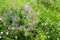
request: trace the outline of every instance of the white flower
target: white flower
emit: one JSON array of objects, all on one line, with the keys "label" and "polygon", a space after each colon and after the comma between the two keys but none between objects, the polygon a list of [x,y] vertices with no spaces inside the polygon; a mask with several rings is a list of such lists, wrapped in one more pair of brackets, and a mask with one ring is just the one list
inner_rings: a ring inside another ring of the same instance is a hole
[{"label": "white flower", "polygon": [[49,34],[49,32],[46,32],[46,34]]},{"label": "white flower", "polygon": [[17,36],[14,37],[17,39]]},{"label": "white flower", "polygon": [[50,38],[50,36],[47,37]]},{"label": "white flower", "polygon": [[0,37],[1,39],[1,35]]},{"label": "white flower", "polygon": [[10,33],[6,32],[6,36],[7,35]]},{"label": "white flower", "polygon": [[3,19],[1,18],[0,18],[1,21]]},{"label": "white flower", "polygon": [[59,38],[56,39],[59,40]]},{"label": "white flower", "polygon": [[27,30],[30,30],[30,28],[27,28]]},{"label": "white flower", "polygon": [[12,27],[12,31],[14,28],[15,27]]},{"label": "white flower", "polygon": [[8,29],[10,29],[9,26]]},{"label": "white flower", "polygon": [[0,33],[3,34],[3,32]]},{"label": "white flower", "polygon": [[26,28],[24,28],[24,31],[26,31]]}]

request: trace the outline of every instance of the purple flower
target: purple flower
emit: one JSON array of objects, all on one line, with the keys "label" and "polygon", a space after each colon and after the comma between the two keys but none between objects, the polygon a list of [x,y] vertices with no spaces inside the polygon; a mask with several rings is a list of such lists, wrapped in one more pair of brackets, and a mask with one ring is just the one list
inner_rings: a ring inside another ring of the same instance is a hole
[{"label": "purple flower", "polygon": [[27,14],[29,11],[30,10],[32,9],[31,6],[26,5],[24,8]]},{"label": "purple flower", "polygon": [[15,28],[18,28],[18,24],[16,24]]},{"label": "purple flower", "polygon": [[14,21],[17,17],[15,16],[13,17]]},{"label": "purple flower", "polygon": [[28,13],[29,8],[26,6],[25,7],[25,11],[27,15]]},{"label": "purple flower", "polygon": [[28,11],[29,10],[28,6],[25,6],[25,11]]}]

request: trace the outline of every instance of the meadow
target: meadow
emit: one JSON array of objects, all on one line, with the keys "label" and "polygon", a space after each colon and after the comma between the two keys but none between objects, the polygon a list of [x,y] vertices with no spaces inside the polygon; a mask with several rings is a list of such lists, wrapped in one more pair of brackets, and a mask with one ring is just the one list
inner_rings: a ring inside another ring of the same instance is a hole
[{"label": "meadow", "polygon": [[0,40],[60,40],[60,0],[0,0]]}]

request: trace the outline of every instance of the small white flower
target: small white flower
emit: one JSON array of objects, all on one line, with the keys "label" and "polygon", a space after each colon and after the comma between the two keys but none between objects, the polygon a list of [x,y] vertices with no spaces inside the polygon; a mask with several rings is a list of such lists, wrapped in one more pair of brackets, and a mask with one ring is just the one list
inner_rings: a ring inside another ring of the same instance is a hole
[{"label": "small white flower", "polygon": [[0,18],[1,21],[3,19],[1,18]]},{"label": "small white flower", "polygon": [[0,33],[3,34],[3,32]]},{"label": "small white flower", "polygon": [[57,40],[60,40],[58,37]]},{"label": "small white flower", "polygon": [[1,39],[1,35],[0,37]]},{"label": "small white flower", "polygon": [[7,35],[10,33],[6,32],[6,36]]},{"label": "small white flower", "polygon": [[14,28],[15,27],[12,27],[12,31]]},{"label": "small white flower", "polygon": [[9,26],[8,29],[10,29]]},{"label": "small white flower", "polygon": [[24,31],[26,31],[26,28],[24,28]]},{"label": "small white flower", "polygon": [[27,28],[27,30],[30,30],[30,28]]},{"label": "small white flower", "polygon": [[46,32],[46,34],[49,34],[49,32]]},{"label": "small white flower", "polygon": [[17,36],[14,37],[17,39]]},{"label": "small white flower", "polygon": [[50,36],[47,37],[50,38]]}]

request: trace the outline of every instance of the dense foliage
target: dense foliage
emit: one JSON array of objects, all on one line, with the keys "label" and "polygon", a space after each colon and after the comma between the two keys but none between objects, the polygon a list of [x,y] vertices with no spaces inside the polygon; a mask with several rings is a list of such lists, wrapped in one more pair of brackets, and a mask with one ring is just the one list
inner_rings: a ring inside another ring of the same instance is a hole
[{"label": "dense foliage", "polygon": [[60,40],[60,0],[0,0],[0,40]]}]

